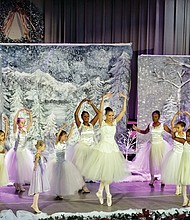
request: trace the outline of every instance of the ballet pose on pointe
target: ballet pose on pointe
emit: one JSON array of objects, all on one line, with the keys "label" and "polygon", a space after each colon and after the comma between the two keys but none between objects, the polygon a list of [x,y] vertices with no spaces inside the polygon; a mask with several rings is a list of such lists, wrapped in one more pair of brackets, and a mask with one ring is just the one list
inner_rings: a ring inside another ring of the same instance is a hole
[{"label": "ballet pose on pointe", "polygon": [[183,201],[182,207],[190,206],[190,204],[189,200],[187,196],[187,185],[190,185],[190,162],[189,164],[190,158],[190,128],[188,128],[188,130],[186,132],[186,140],[182,138],[177,137],[175,136],[176,132],[176,130],[174,129],[172,134],[172,138],[176,141],[177,141],[183,144],[183,151],[182,155],[178,172],[178,184],[180,184],[182,185]]},{"label": "ballet pose on pointe", "polygon": [[[142,130],[137,127],[134,125],[133,124],[133,129],[142,134],[146,134],[150,132],[151,134],[150,150],[149,155],[149,166],[151,177],[151,182],[148,184],[152,187],[154,187],[154,179],[155,181],[154,175],[162,173],[161,172],[161,166],[163,161],[164,155],[165,157],[166,149],[167,145],[162,136],[162,133],[165,131],[169,133],[171,133],[171,131],[168,127],[167,125],[163,124],[159,121],[160,117],[160,113],[157,109],[156,111],[152,112],[152,120],[153,122],[149,124],[145,130]],[[164,183],[161,183],[161,187],[164,187]],[[138,163],[138,159],[136,158],[135,162]],[[147,160],[147,158],[143,158],[146,160]],[[146,161],[143,162],[146,163]]]},{"label": "ballet pose on pointe", "polygon": [[45,149],[45,144],[42,140],[38,140],[35,146],[37,151],[36,152],[34,163],[34,166],[32,174],[32,179],[30,185],[29,191],[28,192],[28,196],[33,195],[33,203],[31,206],[31,207],[37,214],[41,212],[38,206],[39,194],[39,193],[46,192],[50,190],[50,187],[49,182],[47,177],[46,162],[47,162],[45,157],[43,157],[42,153]]},{"label": "ballet pose on pointe", "polygon": [[66,159],[66,153],[67,143],[66,143],[71,135],[74,125],[73,123],[70,130],[68,135],[67,132],[63,130],[63,127],[61,127],[56,137],[55,147],[56,157],[49,162],[48,163],[48,174],[50,183],[51,191],[55,194],[57,195],[56,199],[61,200],[63,199],[63,196],[72,195],[73,195],[80,189],[85,185],[85,183],[82,176],[78,170],[74,165],[73,163],[67,160]]},{"label": "ballet pose on pointe", "polygon": [[[95,144],[94,135],[94,126],[98,120],[99,109],[95,106],[91,100],[84,98],[79,104],[76,110],[74,115],[75,117],[75,122],[78,128],[80,137],[79,138],[79,142],[76,146],[76,149],[73,157],[73,161],[76,166],[79,169],[80,173],[85,165],[85,162],[92,148]],[[88,112],[87,111],[83,111],[81,115],[82,121],[83,122],[80,121],[79,116],[79,112],[81,108],[82,104],[83,104],[86,103],[90,105],[96,113],[92,120],[90,120],[90,116]],[[88,193],[91,191],[87,188],[86,184],[82,189],[82,193]]]},{"label": "ballet pose on pointe", "polygon": [[119,96],[123,98],[123,106],[122,110],[119,115],[115,119],[113,110],[109,106],[105,110],[105,121],[103,118],[104,100],[112,96],[112,93],[107,93],[109,94],[103,95],[102,100],[100,106],[99,120],[100,126],[100,132],[101,134],[100,141],[92,150],[86,161],[86,165],[82,171],[82,174],[88,178],[94,180],[99,180],[100,182],[99,188],[96,194],[99,200],[100,204],[104,203],[103,195],[104,187],[107,195],[107,205],[110,206],[112,205],[112,196],[110,192],[110,185],[112,182],[116,182],[121,180],[129,174],[126,170],[126,163],[125,159],[123,155],[120,151],[118,146],[114,138],[116,131],[117,122],[121,120],[124,115],[126,111],[126,96],[122,92]]},{"label": "ballet pose on pointe", "polygon": [[[166,183],[167,184],[176,184],[176,195],[180,195],[181,193],[181,185],[179,185],[177,184],[178,178],[178,171],[180,164],[181,159],[183,151],[183,144],[174,140],[173,147],[166,155],[164,158],[161,171],[162,182]],[[171,123],[172,127],[172,131],[175,127],[176,132],[175,135],[175,137],[186,139],[186,134],[184,131],[184,129],[186,125],[186,123],[182,121],[179,121],[175,124],[176,119],[178,115],[182,114],[182,112],[177,112],[174,116]]]},{"label": "ballet pose on pointe", "polygon": [[[10,149],[6,155],[6,160],[10,181],[14,182],[14,185],[16,189],[16,191],[24,192],[25,190],[23,186],[23,184],[28,183],[30,183],[32,175],[33,163],[33,156],[31,152],[27,149],[26,150],[27,133],[30,128],[32,124],[32,113],[29,109],[25,108],[21,108],[23,109],[18,110],[14,118],[13,132],[15,137],[15,142],[14,147]],[[29,122],[26,126],[25,124],[25,119],[23,118],[18,117],[20,112],[21,112],[24,111],[28,114],[29,114]]]},{"label": "ballet pose on pointe", "polygon": [[6,151],[4,147],[4,145],[8,132],[8,120],[6,116],[3,117],[3,118],[5,125],[5,131],[1,130],[0,131],[0,186],[6,186],[9,182],[9,180],[7,168],[5,162],[5,155]]}]

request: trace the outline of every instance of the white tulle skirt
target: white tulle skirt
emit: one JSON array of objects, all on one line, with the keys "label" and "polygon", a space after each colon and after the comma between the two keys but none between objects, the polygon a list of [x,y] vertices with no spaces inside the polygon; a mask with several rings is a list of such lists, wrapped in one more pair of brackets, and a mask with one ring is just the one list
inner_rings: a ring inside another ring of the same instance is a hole
[{"label": "white tulle skirt", "polygon": [[50,183],[51,190],[54,194],[62,196],[72,195],[74,194],[85,185],[83,178],[80,173],[76,167],[72,162],[68,161],[56,161],[56,158],[55,158],[48,162],[48,176]]},{"label": "white tulle skirt", "polygon": [[33,155],[28,149],[18,150],[16,151],[12,148],[11,148],[6,155],[5,159],[9,176],[10,181],[16,183],[22,183],[20,184],[30,183],[32,177],[33,165],[34,156]]},{"label": "white tulle skirt", "polygon": [[88,157],[92,149],[91,147],[90,147],[86,144],[82,142],[78,142],[80,143],[77,143],[73,158],[73,161],[72,161],[76,166],[80,172],[81,172],[85,165],[86,161],[86,160]]},{"label": "white tulle skirt", "polygon": [[182,154],[181,160],[178,172],[178,184],[186,185],[190,185],[190,151],[185,149],[184,148],[184,152]]},{"label": "white tulle skirt", "polygon": [[161,178],[163,183],[170,184],[178,184],[178,172],[181,160],[182,154],[182,152],[180,152],[174,151],[173,149],[169,151],[164,158],[161,171]]},{"label": "white tulle skirt", "polygon": [[0,154],[0,186],[6,186],[9,182],[9,180],[7,168],[5,162],[5,154],[1,153]]},{"label": "white tulle skirt", "polygon": [[121,181],[125,178],[130,175],[128,169],[126,161],[123,155],[120,151],[116,152],[114,151],[107,153],[109,152],[103,152],[99,150],[95,147],[91,152],[87,159],[84,167],[82,171],[82,175],[91,180],[97,181],[97,180],[108,183],[117,182]]}]

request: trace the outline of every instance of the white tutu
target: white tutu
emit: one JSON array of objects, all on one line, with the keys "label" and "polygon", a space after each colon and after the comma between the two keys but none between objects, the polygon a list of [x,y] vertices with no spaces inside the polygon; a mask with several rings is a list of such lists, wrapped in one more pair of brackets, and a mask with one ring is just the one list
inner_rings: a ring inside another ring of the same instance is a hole
[{"label": "white tutu", "polygon": [[51,191],[55,194],[61,196],[73,195],[74,194],[85,185],[85,183],[80,173],[76,167],[71,163],[73,162],[68,161],[58,162],[55,158],[48,162],[48,176],[50,183]]},{"label": "white tutu", "polygon": [[178,172],[178,184],[186,185],[190,185],[190,144],[189,144],[186,142],[185,141],[184,148],[182,155],[180,164]]},{"label": "white tutu", "polygon": [[15,152],[14,148],[11,148],[6,155],[5,159],[9,176],[11,182],[24,184],[25,183],[30,183],[32,177],[33,165],[34,156],[32,154],[28,149],[21,149],[23,150],[18,149]]},{"label": "white tutu", "polygon": [[9,179],[7,169],[5,162],[5,155],[4,153],[0,153],[0,186],[5,186],[9,183]]}]

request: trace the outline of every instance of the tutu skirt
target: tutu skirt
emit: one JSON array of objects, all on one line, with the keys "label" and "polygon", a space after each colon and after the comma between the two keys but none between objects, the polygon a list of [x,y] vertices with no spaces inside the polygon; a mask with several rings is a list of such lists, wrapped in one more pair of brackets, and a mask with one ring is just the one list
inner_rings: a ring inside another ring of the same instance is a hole
[{"label": "tutu skirt", "polygon": [[170,150],[166,155],[163,161],[161,172],[161,174],[162,182],[168,184],[178,184],[178,172],[181,160],[182,154],[182,152],[178,152],[173,150]]},{"label": "tutu skirt", "polygon": [[73,159],[73,162],[79,170],[81,172],[84,166],[86,166],[85,164],[86,160],[88,157],[92,149],[91,147],[90,147],[86,144],[82,142],[79,142],[76,146],[76,148]]},{"label": "tutu skirt", "polygon": [[121,180],[123,179],[129,175],[128,169],[126,165],[127,164],[125,159],[123,155],[120,151],[104,152],[94,148],[91,152],[87,159],[84,167],[82,171],[82,174],[87,178],[95,181],[97,180],[108,183],[123,181]]},{"label": "tutu skirt", "polygon": [[9,181],[7,169],[5,163],[5,154],[1,153],[0,154],[0,186],[4,186],[8,185]]},{"label": "tutu skirt", "polygon": [[73,195],[74,194],[85,185],[83,178],[78,170],[74,165],[72,162],[65,160],[61,162],[56,160],[56,158],[48,162],[48,176],[50,183],[51,191],[55,194],[61,196]]},{"label": "tutu skirt", "polygon": [[18,150],[16,151],[12,148],[11,148],[6,155],[5,159],[10,180],[11,181],[15,183],[22,183],[20,184],[30,183],[32,177],[33,163],[34,158],[31,152],[27,149]]},{"label": "tutu skirt", "polygon": [[50,190],[50,187],[49,182],[47,176],[46,170],[46,166],[44,165],[43,164],[43,169],[39,165],[37,166],[35,171],[33,171],[32,175],[32,179],[30,185],[29,192],[28,190],[28,195],[34,195],[36,193],[46,192]]},{"label": "tutu skirt", "polygon": [[186,185],[190,185],[190,152],[189,148],[188,150],[184,148],[184,152],[182,154],[181,160],[178,172],[178,184]]}]

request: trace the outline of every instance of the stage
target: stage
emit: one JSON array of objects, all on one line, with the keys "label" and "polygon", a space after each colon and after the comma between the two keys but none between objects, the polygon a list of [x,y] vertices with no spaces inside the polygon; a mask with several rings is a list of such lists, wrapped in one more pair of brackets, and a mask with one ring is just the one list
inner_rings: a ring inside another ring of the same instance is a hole
[{"label": "stage", "polygon": [[[183,208],[181,207],[183,200],[181,195],[175,195],[175,186],[167,185],[162,190],[159,181],[155,182],[155,187],[151,189],[148,183],[150,182],[146,181],[147,182],[129,182],[115,183],[111,185],[111,192],[113,196],[113,205],[110,207],[107,206],[106,202],[102,205],[100,205],[97,198],[95,194],[98,188],[98,183],[87,183],[87,185],[92,192],[88,194],[84,194],[78,193],[73,196],[66,197],[62,200],[55,200],[55,196],[50,193],[41,194],[39,201],[39,207],[43,213],[34,216],[37,220],[39,218],[43,218],[46,216],[56,216],[56,212],[59,216],[61,212],[62,213],[71,213],[74,215],[77,213],[89,213],[94,211],[101,212],[125,212],[134,213],[138,212],[144,208],[150,210],[160,210],[162,213],[165,210],[174,210],[179,209],[179,211],[189,211],[190,208]],[[0,210],[6,210],[11,209],[15,214],[19,210],[24,210],[33,213],[30,207],[32,203],[32,197],[27,196],[28,186],[26,186],[26,192],[20,193],[16,193],[13,186],[9,186],[0,188]]]}]

